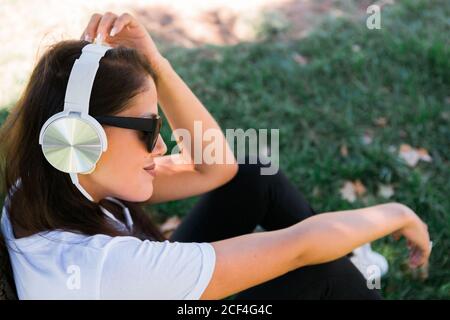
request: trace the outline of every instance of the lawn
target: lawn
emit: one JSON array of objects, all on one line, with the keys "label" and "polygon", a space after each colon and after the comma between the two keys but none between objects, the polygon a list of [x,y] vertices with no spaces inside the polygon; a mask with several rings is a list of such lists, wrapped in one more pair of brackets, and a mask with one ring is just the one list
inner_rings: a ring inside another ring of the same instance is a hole
[{"label": "lawn", "polygon": [[[327,21],[313,33],[301,40],[281,40],[276,33],[271,33],[262,41],[223,47],[209,45],[194,49],[170,48],[164,52],[178,72],[217,120],[222,128],[280,128],[280,167],[319,212],[343,210],[392,201],[404,203],[416,211],[428,224],[434,245],[429,276],[425,281],[413,276],[406,267],[407,252],[405,242],[397,243],[388,237],[376,242],[372,246],[388,258],[391,270],[381,283],[384,296],[389,299],[450,299],[450,125],[450,54],[449,43],[450,19],[450,1],[404,0],[382,10],[381,30],[367,30],[365,20],[336,19]],[[194,198],[157,205],[150,208],[157,220],[173,215],[184,216],[198,198]],[[401,144],[427,149],[433,161],[410,166],[398,156]],[[340,190],[345,181],[360,180],[367,192],[352,202],[343,199]],[[378,194],[379,184],[393,186],[394,193],[388,200]],[[173,145],[167,124],[162,132],[170,151]]]}]

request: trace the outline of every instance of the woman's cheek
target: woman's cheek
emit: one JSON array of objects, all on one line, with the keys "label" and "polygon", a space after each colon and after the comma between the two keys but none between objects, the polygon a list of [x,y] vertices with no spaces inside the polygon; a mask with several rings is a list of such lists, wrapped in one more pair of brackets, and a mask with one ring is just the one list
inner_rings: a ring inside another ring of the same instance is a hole
[{"label": "woman's cheek", "polygon": [[[124,177],[125,185],[128,186],[127,190],[128,196],[132,198],[137,202],[146,200],[152,196],[153,190],[153,179],[143,168],[139,168],[139,172],[130,173],[130,174]],[[133,177],[133,179],[130,178]]]}]

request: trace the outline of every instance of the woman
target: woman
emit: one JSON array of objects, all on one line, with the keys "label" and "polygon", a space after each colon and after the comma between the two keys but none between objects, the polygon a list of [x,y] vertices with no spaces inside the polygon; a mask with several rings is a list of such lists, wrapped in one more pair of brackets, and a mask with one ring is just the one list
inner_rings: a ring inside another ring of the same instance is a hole
[{"label": "woman", "polygon": [[[68,175],[53,168],[45,159],[38,143],[39,132],[44,122],[62,109],[69,73],[83,47],[94,39],[105,42],[114,47],[101,60],[90,98],[90,115],[98,116],[150,117],[158,112],[158,102],[172,130],[183,128],[194,134],[194,121],[201,121],[203,130],[221,128],[157,49],[144,27],[132,15],[94,14],[79,41],[67,41],[56,44],[46,52],[35,67],[25,91],[2,128],[1,140],[5,190],[8,194],[2,216],[2,231],[8,250],[18,298],[26,299],[221,299],[234,294],[243,299],[320,299],[379,299],[378,292],[370,289],[362,276],[345,256],[355,248],[387,235],[404,236],[409,240],[411,266],[416,267],[427,263],[430,252],[427,227],[409,207],[398,203],[388,203],[362,209],[316,214],[281,171],[274,175],[259,175],[262,164],[218,164],[194,163],[191,157],[194,147],[178,142],[182,150],[179,155],[165,155],[167,149],[160,135],[153,149],[148,151],[139,131],[104,125],[109,147],[91,173],[78,175],[80,183],[93,199],[89,200],[73,185]],[[139,206],[143,203],[158,203],[194,196],[203,195],[170,239],[164,239]],[[224,159],[234,159],[232,152],[221,134]],[[260,224],[266,232],[251,233]]]}]

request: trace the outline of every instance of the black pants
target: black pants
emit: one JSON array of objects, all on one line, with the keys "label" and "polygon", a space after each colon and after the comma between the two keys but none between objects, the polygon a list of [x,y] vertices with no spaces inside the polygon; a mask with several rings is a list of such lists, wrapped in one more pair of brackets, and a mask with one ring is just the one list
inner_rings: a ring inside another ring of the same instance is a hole
[{"label": "black pants", "polygon": [[[276,175],[260,175],[261,164],[239,164],[239,171],[231,181],[220,187],[202,195],[192,210],[187,215],[171,237],[171,241],[188,242],[212,242],[253,232],[258,224],[267,231],[288,227],[316,213],[307,202],[299,191],[294,187],[280,169]],[[379,291],[368,289],[364,277],[350,261],[346,256],[332,262],[299,268],[276,278],[238,293],[235,299],[381,299]]]}]

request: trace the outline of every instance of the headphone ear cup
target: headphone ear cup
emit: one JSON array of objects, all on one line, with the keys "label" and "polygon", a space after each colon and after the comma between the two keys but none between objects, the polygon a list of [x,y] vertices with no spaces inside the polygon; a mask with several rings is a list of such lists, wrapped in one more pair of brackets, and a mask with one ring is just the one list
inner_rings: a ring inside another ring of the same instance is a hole
[{"label": "headphone ear cup", "polygon": [[55,119],[46,127],[42,135],[42,149],[45,157],[50,164],[57,169],[63,172],[70,173],[84,173],[93,171],[104,149],[104,133],[99,132],[97,124],[91,123],[90,119],[85,119],[78,117],[71,117],[66,116]]},{"label": "headphone ear cup", "polygon": [[79,174],[87,175],[90,174],[95,171],[96,167],[96,162],[91,169],[89,171],[85,172],[79,172]]}]

